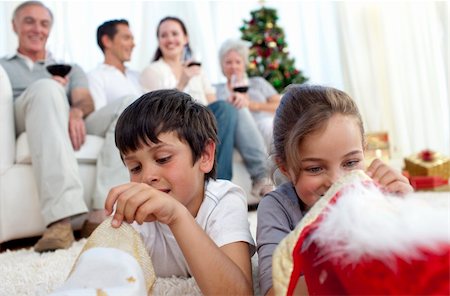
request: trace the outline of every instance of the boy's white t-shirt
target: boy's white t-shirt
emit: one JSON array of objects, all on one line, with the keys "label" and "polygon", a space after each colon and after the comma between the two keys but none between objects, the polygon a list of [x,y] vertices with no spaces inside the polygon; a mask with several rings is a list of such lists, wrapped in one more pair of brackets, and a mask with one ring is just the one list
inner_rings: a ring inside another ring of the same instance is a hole
[{"label": "boy's white t-shirt", "polygon": [[[250,246],[251,257],[255,252],[255,244],[250,232],[247,209],[247,205],[245,193],[241,188],[229,181],[225,180],[210,180],[207,184],[205,190],[205,197],[201,205],[195,220],[212,240],[220,247],[230,243],[242,241],[248,243]],[[181,250],[168,226],[158,222],[151,222],[140,225],[134,222],[132,225],[141,235],[147,250],[152,260],[155,272],[158,277],[180,276],[187,277],[191,275],[189,268]]]}]

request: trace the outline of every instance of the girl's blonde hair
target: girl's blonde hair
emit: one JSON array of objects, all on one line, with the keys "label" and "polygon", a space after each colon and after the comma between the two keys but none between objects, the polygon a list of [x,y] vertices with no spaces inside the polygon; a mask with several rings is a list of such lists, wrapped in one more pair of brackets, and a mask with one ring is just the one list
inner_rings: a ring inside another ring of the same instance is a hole
[{"label": "girl's blonde hair", "polygon": [[297,178],[300,172],[300,156],[298,153],[298,148],[306,136],[324,127],[330,118],[335,114],[340,114],[348,116],[353,116],[356,120],[361,132],[364,147],[364,129],[362,119],[356,104],[349,95],[344,92],[334,88],[315,85],[292,85],[287,88],[287,92],[284,94],[276,113],[274,121],[273,136],[273,156],[278,166],[282,165]]}]

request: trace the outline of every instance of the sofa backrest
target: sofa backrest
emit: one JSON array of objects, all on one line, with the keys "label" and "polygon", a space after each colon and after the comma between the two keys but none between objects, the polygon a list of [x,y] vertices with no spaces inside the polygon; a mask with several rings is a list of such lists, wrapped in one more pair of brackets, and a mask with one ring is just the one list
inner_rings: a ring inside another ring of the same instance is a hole
[{"label": "sofa backrest", "polygon": [[13,97],[12,90],[9,78],[4,68],[0,65],[0,173],[1,173],[8,168],[13,165],[15,156],[15,127],[14,118]]}]

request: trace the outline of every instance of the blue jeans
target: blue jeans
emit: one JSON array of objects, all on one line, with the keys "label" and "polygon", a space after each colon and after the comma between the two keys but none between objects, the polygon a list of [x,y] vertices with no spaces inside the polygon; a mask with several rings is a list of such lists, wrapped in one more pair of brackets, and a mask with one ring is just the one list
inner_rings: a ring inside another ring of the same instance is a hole
[{"label": "blue jeans", "polygon": [[217,171],[217,178],[220,179],[232,180],[232,166],[233,156],[234,138],[237,121],[237,110],[230,104],[224,101],[215,101],[207,106],[211,110],[215,117],[217,122],[218,136],[219,142],[216,149]]},{"label": "blue jeans", "polygon": [[241,155],[245,165],[252,179],[253,183],[260,180],[266,176],[266,169],[268,156],[264,140],[251,113],[248,108],[242,108],[237,111],[237,122],[235,134],[235,146]]}]

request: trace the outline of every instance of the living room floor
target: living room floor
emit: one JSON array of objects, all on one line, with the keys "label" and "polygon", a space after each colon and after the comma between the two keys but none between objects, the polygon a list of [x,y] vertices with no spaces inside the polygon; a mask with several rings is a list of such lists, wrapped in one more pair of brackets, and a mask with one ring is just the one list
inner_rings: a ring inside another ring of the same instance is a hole
[{"label": "living room floor", "polygon": [[[1,244],[0,249],[0,253],[4,252],[7,250],[12,250],[27,249],[33,247],[34,245],[40,237],[29,237],[31,238],[26,238],[22,239],[14,240],[7,242]],[[256,244],[256,221],[257,223],[256,211],[251,211],[249,212],[248,213],[248,217],[250,226],[250,230],[252,235],[255,242]],[[79,232],[80,231],[75,231],[74,233],[76,240],[80,239]]]}]

